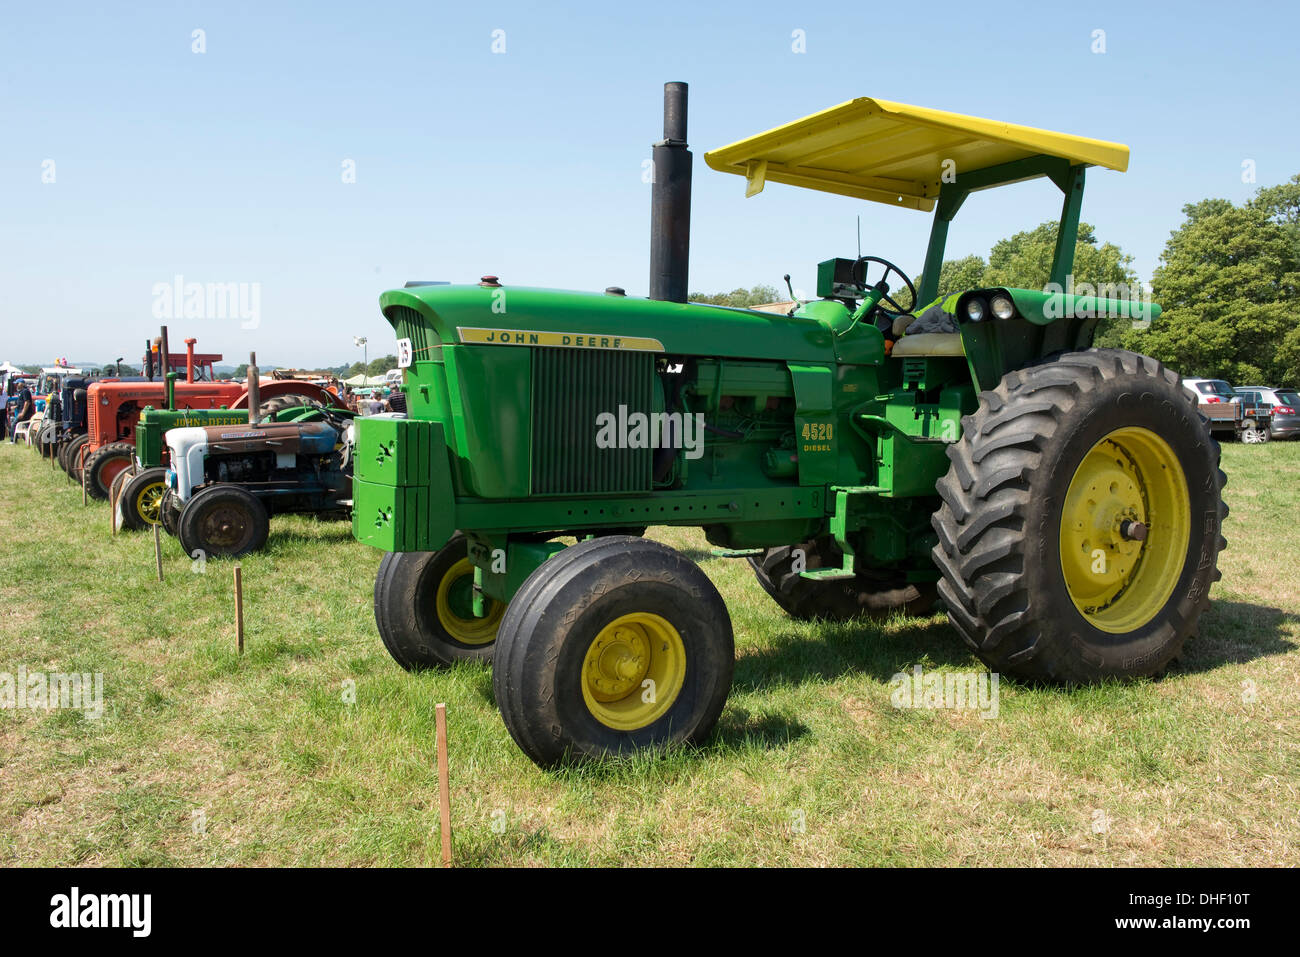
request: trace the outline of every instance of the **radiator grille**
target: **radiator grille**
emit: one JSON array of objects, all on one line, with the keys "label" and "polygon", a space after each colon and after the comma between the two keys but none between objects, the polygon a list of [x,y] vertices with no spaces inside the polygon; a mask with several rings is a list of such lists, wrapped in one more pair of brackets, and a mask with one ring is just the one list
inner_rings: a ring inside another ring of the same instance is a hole
[{"label": "radiator grille", "polygon": [[99,402],[93,399],[88,396],[87,403],[87,430],[89,435],[93,437],[98,436]]},{"label": "radiator grille", "polygon": [[436,357],[429,353],[428,328],[422,315],[412,308],[401,306],[392,306],[388,311],[388,318],[394,323],[397,339],[407,338],[411,340],[414,361],[422,361]]},{"label": "radiator grille", "polygon": [[652,483],[654,449],[647,448],[600,448],[597,443],[597,417],[604,412],[618,418],[621,405],[629,416],[636,411],[648,415],[653,411],[654,383],[654,356],[650,353],[541,348],[532,352],[532,444],[531,485],[533,494],[564,494],[650,491]]}]

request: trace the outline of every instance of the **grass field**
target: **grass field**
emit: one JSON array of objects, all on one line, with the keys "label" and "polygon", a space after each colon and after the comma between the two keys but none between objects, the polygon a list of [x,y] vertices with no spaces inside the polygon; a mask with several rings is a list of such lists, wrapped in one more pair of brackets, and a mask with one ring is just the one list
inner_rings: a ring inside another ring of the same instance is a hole
[{"label": "grass field", "polygon": [[28,449],[0,445],[0,671],[102,672],[105,715],[96,721],[75,710],[0,710],[0,862],[13,865],[428,865],[439,856],[433,733],[435,702],[448,704],[455,862],[464,865],[1280,865],[1300,862],[1300,443],[1224,448],[1230,514],[1213,607],[1179,665],[1160,681],[1065,692],[1001,684],[998,716],[987,721],[971,710],[902,710],[892,707],[890,678],[914,665],[958,673],[981,668],[940,617],[843,626],[790,621],[758,588],[744,562],[712,558],[701,534],[662,529],[651,533],[696,558],[730,604],[738,651],[734,688],[716,734],[705,747],[658,758],[546,774],[518,752],[497,715],[487,667],[407,675],[383,651],[372,619],[371,592],[380,554],[353,541],[348,527],[293,517],[273,520],[269,550],[243,560],[248,649],[241,659],[235,649],[230,563],[195,566],[164,536],[166,583],[156,583],[151,535],[110,536],[106,504],[81,505],[80,491]]}]

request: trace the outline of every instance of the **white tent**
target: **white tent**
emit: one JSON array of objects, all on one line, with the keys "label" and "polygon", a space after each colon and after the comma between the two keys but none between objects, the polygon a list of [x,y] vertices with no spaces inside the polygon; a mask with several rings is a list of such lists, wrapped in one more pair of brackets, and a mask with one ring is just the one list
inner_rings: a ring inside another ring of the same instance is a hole
[{"label": "white tent", "polygon": [[0,374],[10,373],[13,374],[22,374],[22,370],[18,367],[7,361],[6,361],[0,365]]},{"label": "white tent", "polygon": [[369,387],[382,386],[386,384],[386,378],[382,375],[368,377],[361,373],[359,373],[353,377],[342,380],[345,384],[354,387]]}]

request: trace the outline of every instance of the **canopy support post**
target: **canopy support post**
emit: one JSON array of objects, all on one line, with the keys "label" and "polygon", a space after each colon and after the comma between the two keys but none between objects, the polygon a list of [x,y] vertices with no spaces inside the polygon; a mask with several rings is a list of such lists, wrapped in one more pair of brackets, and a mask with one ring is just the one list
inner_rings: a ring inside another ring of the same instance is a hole
[{"label": "canopy support post", "polygon": [[945,183],[941,188],[932,225],[922,276],[922,284],[918,293],[917,308],[928,304],[940,294],[938,288],[948,232],[950,224],[969,193],[968,189]]},{"label": "canopy support post", "polygon": [[1072,272],[1077,240],[1086,168],[1080,164],[1069,168],[1063,182],[1053,179],[1064,193],[1062,210],[1049,282],[1061,291],[1065,290],[1068,277]]}]

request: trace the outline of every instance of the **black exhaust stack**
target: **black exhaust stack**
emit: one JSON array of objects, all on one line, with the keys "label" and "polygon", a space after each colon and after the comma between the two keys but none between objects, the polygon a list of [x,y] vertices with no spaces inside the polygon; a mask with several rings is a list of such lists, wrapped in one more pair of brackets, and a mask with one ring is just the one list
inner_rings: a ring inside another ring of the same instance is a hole
[{"label": "black exhaust stack", "polygon": [[652,147],[653,170],[649,299],[685,303],[688,295],[688,283],[692,158],[687,142],[688,83],[670,82],[664,86],[664,139]]}]

